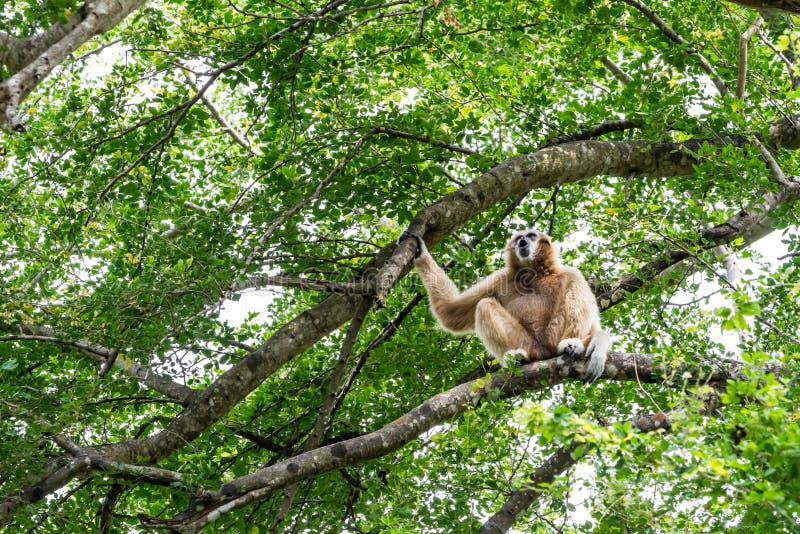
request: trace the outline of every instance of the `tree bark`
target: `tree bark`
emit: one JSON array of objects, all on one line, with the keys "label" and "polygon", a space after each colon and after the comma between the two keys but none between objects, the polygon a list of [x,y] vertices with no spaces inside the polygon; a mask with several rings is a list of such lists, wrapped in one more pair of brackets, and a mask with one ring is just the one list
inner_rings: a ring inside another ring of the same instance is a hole
[{"label": "tree bark", "polygon": [[800,1],[796,0],[731,0],[733,2],[746,7],[768,10],[776,10],[785,11],[793,13],[800,13]]}]

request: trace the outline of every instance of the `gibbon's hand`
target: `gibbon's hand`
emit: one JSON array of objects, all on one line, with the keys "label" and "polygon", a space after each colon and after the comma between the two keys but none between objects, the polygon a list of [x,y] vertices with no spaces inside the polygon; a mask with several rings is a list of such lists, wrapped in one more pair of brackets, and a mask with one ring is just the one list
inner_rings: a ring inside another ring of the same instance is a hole
[{"label": "gibbon's hand", "polygon": [[409,238],[412,238],[416,241],[417,247],[415,251],[415,258],[419,258],[420,256],[428,254],[427,248],[422,238],[418,236],[407,231],[403,231],[397,240],[398,245],[403,241]]}]

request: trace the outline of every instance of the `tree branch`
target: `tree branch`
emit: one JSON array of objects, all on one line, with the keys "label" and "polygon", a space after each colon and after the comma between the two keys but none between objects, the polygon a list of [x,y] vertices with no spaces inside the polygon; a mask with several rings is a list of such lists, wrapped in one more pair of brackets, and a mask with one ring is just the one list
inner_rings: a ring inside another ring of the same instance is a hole
[{"label": "tree branch", "polygon": [[[576,439],[568,445],[561,447],[543,462],[531,475],[526,488],[513,491],[500,509],[484,523],[478,531],[478,534],[501,534],[507,532],[517,520],[520,514],[527,509],[541,497],[545,490],[544,486],[551,484],[555,478],[580,461],[589,451],[586,443]],[[642,432],[651,432],[661,429],[669,431],[671,426],[668,416],[662,412],[652,414],[642,414],[628,421],[632,427]]]},{"label": "tree branch", "polygon": [[114,509],[118,500],[125,490],[125,486],[117,482],[113,484],[106,494],[98,514],[100,516],[99,529],[99,534],[110,534],[113,520]]},{"label": "tree branch", "polygon": [[606,56],[602,57],[602,63],[624,84],[630,84],[633,80],[628,74],[619,67],[616,63]]},{"label": "tree branch", "polygon": [[[219,491],[207,491],[194,498],[185,510],[171,520],[140,516],[144,525],[151,528],[166,528],[188,532],[196,531],[208,525],[224,513],[264,499],[285,487],[333,470],[364,462],[390,453],[402,447],[433,427],[456,417],[475,406],[488,397],[514,397],[526,391],[535,391],[551,387],[566,380],[580,380],[586,363],[560,357],[524,365],[518,374],[501,373],[462,384],[430,398],[414,409],[378,430],[361,436],[302,453],[281,462],[223,484]],[[674,368],[654,363],[654,355],[610,352],[603,378],[621,381],[657,382],[668,376],[680,376],[697,383],[722,382],[743,377],[742,366],[737,362],[704,362],[703,366]]]},{"label": "tree branch", "polygon": [[[209,111],[211,115],[228,135],[237,143],[254,156],[261,156],[262,154],[258,147],[254,147],[240,134],[230,124],[222,115],[219,110],[205,93],[201,91],[201,101]],[[183,72],[187,83],[197,94],[198,90],[195,77],[190,69],[178,61],[177,64]]]},{"label": "tree branch", "polygon": [[720,95],[725,96],[729,91],[726,84],[707,60],[693,45],[674,30],[650,8],[646,5],[638,0],[624,0],[622,1],[638,10],[671,40],[677,44],[688,47],[688,52],[696,57],[701,67],[708,75],[711,79]]},{"label": "tree branch", "polygon": [[413,140],[428,144],[456,152],[468,155],[475,154],[474,150],[456,145],[446,143],[442,141],[434,139],[430,137],[406,132],[391,128],[385,127],[377,127],[370,130],[375,134],[382,134],[398,138]]},{"label": "tree branch", "polygon": [[[788,187],[781,187],[778,193],[765,192],[759,200],[741,210],[721,224],[698,231],[699,240],[694,245],[705,249],[716,248],[737,239],[743,239],[743,247],[749,246],[772,231],[771,216],[775,209],[780,206],[800,199],[800,184],[795,184],[786,180]],[[627,294],[632,293],[642,288],[647,282],[674,265],[693,256],[686,247],[673,248],[674,243],[666,240],[650,243],[653,250],[664,250],[651,261],[639,267],[636,272],[624,276],[609,286],[596,289],[596,297],[601,310],[607,309],[623,300]]]},{"label": "tree branch", "polygon": [[747,74],[748,56],[748,44],[753,35],[757,32],[764,20],[761,16],[758,16],[746,31],[740,36],[739,43],[739,60],[736,95],[743,102],[745,98],[745,90]]},{"label": "tree branch", "polygon": [[554,138],[548,141],[542,148],[575,141],[586,140],[593,139],[611,132],[620,131],[637,128],[641,126],[641,121],[625,119],[613,120],[604,121],[599,124],[576,132],[563,135]]},{"label": "tree branch", "polygon": [[55,344],[71,348],[79,353],[92,359],[102,366],[113,358],[113,366],[129,375],[145,386],[164,395],[184,405],[188,403],[195,390],[177,382],[166,376],[158,374],[148,367],[120,355],[117,355],[115,350],[102,347],[86,341],[76,341],[58,336],[51,328],[34,325],[19,325],[13,326],[0,324],[0,331],[17,331],[18,333],[0,337],[0,342],[7,341],[32,341]]},{"label": "tree branch", "polygon": [[791,82],[793,88],[796,89],[800,86],[800,78],[794,74],[795,56],[788,50],[782,52],[773,44],[763,32],[759,31],[757,33],[760,39],[767,47],[771,49],[776,56],[782,62],[786,68],[786,72]]},{"label": "tree branch", "polygon": [[[304,451],[312,450],[318,447],[323,441],[328,431],[336,409],[340,405],[337,401],[347,369],[347,365],[353,350],[357,336],[371,307],[372,301],[370,297],[363,297],[357,307],[339,351],[338,358],[330,377],[327,390],[322,403],[311,434],[304,447]],[[285,495],[273,520],[271,528],[274,532],[288,512],[295,498],[298,488],[298,484],[294,484],[285,489]]]},{"label": "tree branch", "polygon": [[2,125],[13,131],[24,131],[25,127],[17,114],[18,106],[45,77],[57,66],[84,43],[96,35],[104,33],[118,24],[132,12],[144,4],[145,0],[88,0],[65,24],[58,24],[31,40],[14,41],[6,36],[6,43],[11,44],[10,51],[16,47],[27,49],[23,54],[7,54],[4,62],[15,71],[14,75],[0,83],[0,108]]},{"label": "tree branch", "polygon": [[41,55],[49,48],[57,43],[76,28],[86,17],[88,10],[88,2],[85,2],[80,8],[70,15],[65,22],[54,24],[37,35],[23,38],[18,38],[0,30],[0,64],[7,66],[12,73],[16,73]]},{"label": "tree branch", "polygon": [[735,3],[743,6],[758,9],[774,10],[775,9],[785,11],[792,13],[800,13],[800,1],[796,0],[729,0]]},{"label": "tree branch", "polygon": [[335,294],[356,295],[368,294],[369,286],[359,282],[342,282],[323,280],[319,280],[303,277],[294,277],[282,275],[276,275],[274,276],[256,276],[237,286],[235,290],[241,290],[255,288],[260,288],[266,286],[276,286],[326,292]]}]

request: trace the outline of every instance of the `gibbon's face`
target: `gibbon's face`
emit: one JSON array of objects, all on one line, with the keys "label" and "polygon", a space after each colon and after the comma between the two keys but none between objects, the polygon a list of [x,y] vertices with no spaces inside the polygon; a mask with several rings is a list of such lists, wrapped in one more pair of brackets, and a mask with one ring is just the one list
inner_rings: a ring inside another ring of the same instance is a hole
[{"label": "gibbon's face", "polygon": [[545,234],[532,229],[529,229],[524,231],[515,233],[512,237],[507,247],[507,251],[515,256],[518,263],[522,266],[531,264],[542,246],[551,247],[551,242],[550,237]]}]

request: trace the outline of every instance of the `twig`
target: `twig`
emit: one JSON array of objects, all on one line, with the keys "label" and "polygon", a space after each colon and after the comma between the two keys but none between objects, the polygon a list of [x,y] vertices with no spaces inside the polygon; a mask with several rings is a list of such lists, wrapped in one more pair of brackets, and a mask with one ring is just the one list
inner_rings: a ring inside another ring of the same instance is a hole
[{"label": "twig", "polygon": [[335,404],[334,411],[338,410],[345,397],[349,392],[356,377],[366,363],[367,359],[375,349],[392,338],[410,312],[423,300],[424,296],[418,292],[412,298],[397,314],[392,320],[387,323],[378,335],[373,338],[365,349],[355,358],[356,363],[351,369],[349,374],[338,393]]},{"label": "twig", "polygon": [[471,155],[477,153],[474,150],[456,145],[449,144],[426,136],[414,134],[386,127],[377,127],[372,129],[372,132],[379,134],[383,134],[400,138],[414,140],[429,144],[467,155]]},{"label": "twig", "polygon": [[[737,291],[736,287],[725,277],[718,274],[714,268],[703,259],[690,251],[681,243],[662,234],[658,234],[666,241],[670,242],[678,248],[682,249],[686,253],[690,255],[702,265],[716,278],[725,284],[732,291]],[[753,315],[756,320],[780,336],[799,346],[800,344],[800,339],[780,329],[767,319],[760,315]]]},{"label": "twig", "polygon": [[[374,134],[370,131],[357,140],[350,152],[340,160],[337,164],[317,186],[311,195],[303,199],[285,211],[271,223],[259,239],[257,244],[245,259],[245,265],[237,271],[234,279],[239,279],[245,275],[248,267],[255,260],[266,245],[273,233],[287,220],[301,209],[320,197],[323,190],[337,175],[358,153],[365,142]],[[214,303],[183,321],[181,328],[197,318],[205,315],[222,304],[236,289],[232,287],[224,291],[221,297]],[[157,350],[173,335],[169,332],[158,342],[152,350]],[[340,3],[345,0],[336,0]]]},{"label": "twig", "polygon": [[758,31],[757,34],[759,38],[766,46],[770,48],[773,52],[784,64],[793,89],[800,87],[800,79],[794,73],[794,62],[792,58],[788,57],[775,46],[762,31]]},{"label": "twig", "polygon": [[[164,135],[139,155],[135,160],[122,170],[115,174],[104,188],[98,194],[95,202],[98,206],[103,203],[104,199],[119,180],[129,174],[131,170],[138,166],[158,148],[166,144],[174,135],[183,118],[187,115],[193,106],[197,101],[201,100],[204,94],[224,71],[219,70],[211,75],[201,88],[197,90],[195,94],[183,107],[180,113]],[[92,213],[85,222],[84,226],[88,225],[94,217]]]},{"label": "twig", "polygon": [[252,277],[243,283],[236,286],[236,290],[241,290],[255,288],[266,286],[275,286],[304,289],[305,290],[322,291],[336,294],[355,295],[362,295],[367,293],[367,289],[363,283],[357,282],[342,282],[314,279],[303,277],[293,277],[281,275],[274,276],[262,276]]},{"label": "twig", "polygon": [[122,38],[116,38],[93,49],[75,58],[74,61],[77,62],[82,61],[90,56],[98,54],[104,50],[121,42],[122,42]]},{"label": "twig", "polygon": [[257,247],[250,253],[246,259],[245,264],[250,265],[258,252],[264,247],[275,230],[298,211],[307,205],[319,198],[323,190],[333,179],[358,153],[363,145],[374,133],[370,131],[357,140],[352,149],[347,155],[340,160],[337,164],[317,186],[312,194],[294,205],[285,211],[274,221],[269,226],[259,239]]},{"label": "twig", "polygon": [[[17,327],[20,333],[0,337],[0,342],[15,341],[32,341],[50,343],[69,347],[103,365],[107,363],[116,351],[93,344],[87,341],[76,341],[59,337],[50,328],[32,325],[21,325]],[[139,364],[127,358],[114,357],[113,366],[123,371],[144,385],[182,404],[186,404],[193,393],[193,389],[173,381],[171,378],[158,374],[148,367]]]},{"label": "twig", "polygon": [[779,185],[786,188],[791,189],[795,187],[795,184],[788,180],[780,166],[775,159],[772,154],[758,138],[754,137],[752,141],[759,149],[762,156],[772,176]]},{"label": "twig", "polygon": [[[228,133],[233,140],[252,154],[256,156],[263,155],[259,148],[253,146],[240,134],[234,129],[222,115],[219,110],[205,93],[204,91],[201,95],[201,101],[209,111],[211,115],[220,125],[225,132]],[[185,66],[178,61],[177,64],[183,71],[186,82],[189,86],[197,92],[196,81],[194,74]]]}]

